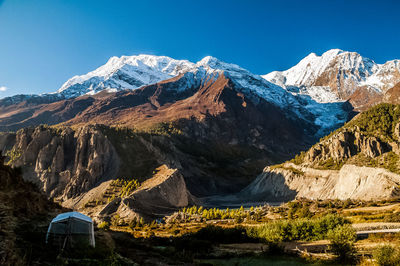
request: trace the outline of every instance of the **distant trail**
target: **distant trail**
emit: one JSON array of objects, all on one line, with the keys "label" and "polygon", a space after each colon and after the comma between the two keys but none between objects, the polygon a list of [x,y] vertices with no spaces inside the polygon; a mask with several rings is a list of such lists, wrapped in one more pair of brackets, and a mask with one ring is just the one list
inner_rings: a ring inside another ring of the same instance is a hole
[{"label": "distant trail", "polygon": [[394,204],[383,206],[379,206],[361,207],[350,209],[346,209],[342,211],[344,212],[354,212],[371,211],[375,211],[388,210],[396,207],[400,205],[400,203],[396,203]]},{"label": "distant trail", "polygon": [[371,234],[386,233],[398,233],[400,232],[400,228],[395,228],[397,229],[384,229],[372,230],[360,231],[356,232],[356,233],[358,237],[362,237],[364,236],[366,237]]}]

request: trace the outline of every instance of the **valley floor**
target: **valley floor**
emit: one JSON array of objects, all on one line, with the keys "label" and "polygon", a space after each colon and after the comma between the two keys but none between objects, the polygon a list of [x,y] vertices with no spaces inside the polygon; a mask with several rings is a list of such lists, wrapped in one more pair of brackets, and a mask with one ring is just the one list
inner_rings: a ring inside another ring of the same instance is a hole
[{"label": "valley floor", "polygon": [[[257,221],[252,220],[247,217],[245,221],[236,218],[220,219],[204,219],[200,221],[195,221],[199,217],[172,215],[173,219],[166,219],[166,223],[155,223],[140,225],[113,224],[108,228],[96,231],[98,248],[111,250],[105,261],[114,261],[121,264],[154,265],[262,265],[270,264],[277,265],[355,265],[381,265],[376,262],[376,253],[385,245],[390,245],[396,248],[400,247],[400,233],[372,233],[368,235],[359,235],[354,243],[355,251],[350,261],[338,260],[331,247],[332,242],[326,235],[319,240],[310,235],[308,240],[297,239],[280,241],[278,246],[263,237],[255,238],[251,236],[249,228],[258,228],[279,221],[290,223],[294,229],[296,223],[307,220],[314,221],[328,216],[334,213],[335,217],[342,217],[349,221],[354,221],[351,225],[355,232],[388,229],[400,228],[400,217],[398,213],[400,209],[400,202],[360,202],[328,201],[322,202],[300,201],[273,207],[244,208],[229,210],[238,213],[263,212],[261,218]],[[184,209],[178,213],[197,215],[192,209]],[[301,217],[304,212],[305,205],[311,214],[305,219]]]},{"label": "valley floor", "polygon": [[381,229],[400,229],[400,201],[365,202],[345,201],[319,201],[297,200],[277,206],[242,207],[231,209],[204,208],[195,206],[183,209],[165,218],[163,222],[144,223],[139,221],[129,224],[115,218],[109,223],[99,224],[95,232],[96,240],[96,248],[81,246],[61,250],[44,244],[47,226],[52,217],[40,219],[40,223],[24,221],[24,224],[15,225],[15,228],[25,228],[25,230],[14,231],[15,250],[20,250],[19,255],[26,265],[199,265],[347,265],[380,265],[378,254],[384,245],[391,245],[396,251],[385,256],[389,257],[400,252],[400,233],[379,233],[360,236],[355,240],[350,239],[347,243],[354,244],[354,250],[346,260],[339,260],[332,248],[333,239],[327,231],[334,231],[338,228],[346,229],[346,225],[351,221],[351,234],[356,232]]}]

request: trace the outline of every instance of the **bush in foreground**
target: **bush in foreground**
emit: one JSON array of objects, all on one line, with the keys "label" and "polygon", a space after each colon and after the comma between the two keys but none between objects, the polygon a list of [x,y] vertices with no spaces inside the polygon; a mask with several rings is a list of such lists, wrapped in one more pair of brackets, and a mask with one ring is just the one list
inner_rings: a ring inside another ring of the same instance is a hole
[{"label": "bush in foreground", "polygon": [[247,235],[254,238],[259,238],[271,243],[281,242],[285,241],[302,240],[308,241],[313,240],[318,240],[326,238],[329,231],[330,231],[349,222],[343,218],[332,214],[330,214],[323,217],[310,219],[306,219],[284,220],[267,223],[258,227],[251,227],[247,229]]},{"label": "bush in foreground", "polygon": [[393,266],[400,265],[400,253],[399,249],[392,246],[388,244],[381,246],[374,250],[373,255],[373,257],[377,265],[384,266]]},{"label": "bush in foreground", "polygon": [[108,230],[110,227],[109,223],[105,221],[101,222],[98,226],[99,229]]},{"label": "bush in foreground", "polygon": [[356,252],[355,248],[354,243],[356,239],[356,235],[355,231],[350,224],[345,224],[339,226],[328,232],[328,237],[331,241],[330,248],[333,253],[338,256],[338,259],[342,261],[349,260],[353,259]]}]

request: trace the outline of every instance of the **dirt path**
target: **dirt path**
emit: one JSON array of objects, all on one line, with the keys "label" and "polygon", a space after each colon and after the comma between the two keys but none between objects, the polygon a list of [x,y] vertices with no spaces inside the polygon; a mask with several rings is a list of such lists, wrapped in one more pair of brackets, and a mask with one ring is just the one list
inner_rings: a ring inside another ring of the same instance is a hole
[{"label": "dirt path", "polygon": [[[302,241],[286,242],[282,243],[282,244],[286,251],[299,252],[297,251],[312,253],[326,253],[329,244],[329,240],[321,240],[317,241],[312,241],[308,242]],[[221,251],[226,251],[239,253],[243,253],[250,252],[259,253],[268,250],[268,244],[258,243],[237,243],[233,244],[222,244],[218,246]]]},{"label": "dirt path", "polygon": [[392,209],[400,206],[400,203],[396,203],[394,204],[383,206],[379,206],[361,207],[349,209],[344,209],[343,212],[369,212],[384,211]]},{"label": "dirt path", "polygon": [[390,222],[372,222],[370,223],[356,223],[352,224],[353,228],[357,231],[378,230],[383,229],[393,229],[400,228],[400,223]]}]

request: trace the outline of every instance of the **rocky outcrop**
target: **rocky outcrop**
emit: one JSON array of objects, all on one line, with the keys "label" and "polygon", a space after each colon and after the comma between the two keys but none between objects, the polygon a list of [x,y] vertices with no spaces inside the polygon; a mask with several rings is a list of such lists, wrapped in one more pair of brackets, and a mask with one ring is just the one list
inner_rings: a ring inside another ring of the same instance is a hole
[{"label": "rocky outcrop", "polygon": [[362,167],[351,165],[345,165],[339,170],[321,170],[298,166],[290,163],[286,163],[280,168],[272,169],[267,167],[261,175],[247,187],[239,193],[240,198],[248,200],[262,201],[288,201],[297,198],[306,198],[316,200],[332,199],[379,200],[387,199],[400,196],[400,176],[382,168]]},{"label": "rocky outcrop", "polygon": [[[189,203],[182,203],[180,197],[186,197],[182,191],[189,190],[190,194],[199,197],[238,191],[250,183],[265,162],[265,154],[256,149],[250,150],[237,144],[226,144],[225,141],[229,141],[231,136],[224,135],[218,145],[206,137],[221,132],[222,128],[229,129],[228,125],[207,118],[202,123],[191,120],[182,125],[185,131],[195,133],[199,141],[193,141],[193,138],[183,135],[171,135],[168,130],[174,130],[174,124],[165,124],[169,127],[160,129],[161,133],[151,133],[139,132],[126,128],[115,128],[99,125],[84,126],[71,128],[63,126],[55,127],[43,126],[23,129],[15,133],[0,133],[0,146],[6,149],[8,163],[14,166],[23,168],[24,179],[36,183],[48,197],[56,200],[66,207],[86,209],[85,205],[105,205],[112,195],[105,197],[111,181],[118,178],[125,179],[138,179],[141,183],[154,177],[154,169],[164,164],[173,169],[179,169],[166,181],[171,187],[179,188],[179,192],[168,192],[168,200],[159,206],[159,210],[155,212],[155,207],[147,206],[149,210],[154,210],[154,213],[166,213],[169,208],[175,209]],[[151,190],[146,199],[133,203],[139,207],[144,202],[150,203],[163,201],[155,190]],[[117,203],[117,207],[110,206],[112,214],[129,199]],[[267,138],[260,133],[264,129],[256,128],[254,132],[255,137]],[[93,214],[96,215],[102,210],[92,209]],[[172,202],[171,194],[176,196],[176,202]],[[150,216],[149,213],[143,212],[142,216]],[[130,213],[142,213],[131,209]],[[235,139],[245,137],[245,133]],[[215,158],[225,158],[220,160]]]},{"label": "rocky outcrop", "polygon": [[62,128],[58,129],[41,126],[40,127],[23,129],[14,134],[2,137],[7,138],[15,138],[15,144],[7,154],[10,156],[10,163],[14,166],[24,168],[24,178],[34,183],[38,184],[48,197],[64,200],[75,197],[89,190],[101,181],[112,178],[118,173],[119,159],[117,154],[112,144],[96,126],[81,127],[75,131],[70,128]]},{"label": "rocky outcrop", "polygon": [[352,129],[346,129],[336,132],[331,136],[311,147],[310,150],[305,153],[304,162],[308,165],[318,165],[321,161],[325,161],[331,159],[335,161],[345,161],[355,155],[361,153],[369,157],[376,157],[392,150],[396,150],[397,144],[395,143],[387,143],[374,136],[370,136],[363,134],[357,127]]},{"label": "rocky outcrop", "polygon": [[196,198],[188,191],[183,177],[177,169],[171,169],[164,165],[156,169],[157,173],[152,178],[147,180],[135,191],[133,193],[122,198],[117,198],[108,204],[99,212],[98,217],[103,220],[108,218],[113,215],[118,214],[120,218],[126,221],[130,221],[135,218],[143,218],[146,220],[151,220],[155,218],[159,218],[172,213],[179,209],[196,203]]}]

